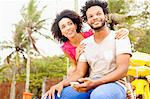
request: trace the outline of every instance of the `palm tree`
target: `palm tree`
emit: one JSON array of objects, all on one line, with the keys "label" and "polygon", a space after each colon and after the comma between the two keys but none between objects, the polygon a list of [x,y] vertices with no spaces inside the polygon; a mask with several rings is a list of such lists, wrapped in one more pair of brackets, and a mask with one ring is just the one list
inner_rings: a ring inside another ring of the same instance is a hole
[{"label": "palm tree", "polygon": [[21,21],[17,24],[15,24],[15,30],[13,40],[14,41],[10,42],[4,41],[0,47],[2,49],[0,50],[5,49],[10,49],[13,51],[6,57],[5,61],[6,60],[5,62],[7,62],[9,67],[11,67],[12,73],[11,91],[10,92],[10,99],[15,99],[15,93],[16,77],[17,71],[21,68],[20,61],[21,57],[24,61],[26,59],[24,55],[27,44],[27,41],[24,35],[23,27],[24,28],[22,21]]},{"label": "palm tree", "polygon": [[[41,17],[43,10],[46,6],[44,6],[41,10],[37,10],[38,5],[36,4],[36,0],[30,0],[29,5],[28,3],[27,7],[23,7],[21,12],[23,20],[24,26],[25,34],[27,37],[28,41],[27,52],[27,56],[26,71],[26,86],[25,91],[28,92],[29,92],[29,85],[30,69],[30,64],[31,58],[30,60],[31,51],[32,47],[38,52],[39,53],[40,53],[35,44],[35,38],[33,38],[33,36],[35,33],[51,39],[50,37],[41,33],[40,31],[42,28],[45,29],[47,29],[43,27],[45,22],[48,19],[41,19]],[[31,44],[32,46],[31,48]]]}]

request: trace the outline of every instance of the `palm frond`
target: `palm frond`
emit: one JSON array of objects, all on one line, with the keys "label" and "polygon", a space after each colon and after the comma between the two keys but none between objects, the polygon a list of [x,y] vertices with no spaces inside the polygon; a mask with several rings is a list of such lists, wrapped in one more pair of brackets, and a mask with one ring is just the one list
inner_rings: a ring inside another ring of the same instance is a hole
[{"label": "palm frond", "polygon": [[51,39],[49,40],[55,41],[54,38],[51,37],[40,32],[41,31],[35,31],[37,32],[42,36],[46,38],[47,39]]},{"label": "palm frond", "polygon": [[10,49],[15,48],[13,42],[9,41],[4,41],[2,42],[1,42],[0,46],[0,50],[6,49]]},{"label": "palm frond", "polygon": [[8,68],[9,67],[11,66],[2,66],[4,67],[0,67],[0,72],[1,72]]},{"label": "palm frond", "polygon": [[10,60],[12,56],[15,52],[14,50],[13,52],[12,52],[7,56],[5,56],[7,57],[3,60],[9,64],[10,62]]}]

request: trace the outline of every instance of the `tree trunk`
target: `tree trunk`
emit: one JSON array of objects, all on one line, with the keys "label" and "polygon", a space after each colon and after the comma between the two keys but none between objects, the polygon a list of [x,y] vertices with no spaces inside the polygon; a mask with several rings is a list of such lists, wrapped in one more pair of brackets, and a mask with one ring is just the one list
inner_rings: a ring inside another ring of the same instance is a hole
[{"label": "tree trunk", "polygon": [[16,70],[13,70],[13,75],[11,85],[10,95],[10,99],[15,99],[15,97],[16,91],[15,93],[16,89]]},{"label": "tree trunk", "polygon": [[16,66],[13,66],[12,69],[13,73],[11,85],[10,94],[10,99],[15,99],[16,89],[16,76],[17,68],[19,68],[20,61],[19,57],[19,53],[17,52],[16,51],[15,63],[16,61]]},{"label": "tree trunk", "polygon": [[29,87],[30,73],[30,46],[28,47],[27,58],[26,71],[26,79],[25,92],[29,92]]},{"label": "tree trunk", "polygon": [[44,96],[46,89],[46,79],[45,77],[42,83],[42,94],[41,99],[42,99],[42,96]]}]

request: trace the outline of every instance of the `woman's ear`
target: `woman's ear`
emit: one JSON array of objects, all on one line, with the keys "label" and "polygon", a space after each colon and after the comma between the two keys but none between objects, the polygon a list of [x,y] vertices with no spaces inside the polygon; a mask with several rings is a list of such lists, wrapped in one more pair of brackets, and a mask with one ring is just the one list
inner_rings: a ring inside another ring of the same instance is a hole
[{"label": "woman's ear", "polygon": [[76,30],[77,28],[77,24],[75,24]]},{"label": "woman's ear", "polygon": [[77,24],[75,24],[75,27],[77,31]]},{"label": "woman's ear", "polygon": [[108,14],[106,14],[105,17],[106,22],[107,22],[109,18]]}]

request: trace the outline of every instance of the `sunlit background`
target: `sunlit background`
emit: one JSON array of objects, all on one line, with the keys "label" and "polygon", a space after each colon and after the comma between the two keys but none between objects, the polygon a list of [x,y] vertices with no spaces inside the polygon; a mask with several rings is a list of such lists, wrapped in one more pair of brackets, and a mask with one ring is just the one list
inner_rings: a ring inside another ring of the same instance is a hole
[{"label": "sunlit background", "polygon": [[[16,24],[21,18],[21,16],[20,11],[22,7],[27,5],[29,1],[30,0],[0,0],[0,42],[5,40],[7,41],[11,41],[13,36],[13,32],[15,28],[14,29],[14,24]],[[79,14],[80,12],[80,10],[79,10],[82,5],[87,0],[37,0],[38,5],[39,9],[43,7],[43,6],[47,6],[45,10],[44,9],[42,16],[43,14],[43,19],[48,19],[48,20],[45,27],[49,30],[45,31],[42,31],[45,33],[51,35],[50,30],[51,24],[56,15],[56,14],[65,9],[69,9],[77,11]],[[54,42],[41,37],[36,43],[37,47],[39,48],[43,55],[47,55],[50,56],[63,54],[62,49],[61,51],[59,43]],[[8,50],[4,50],[0,51],[0,57],[4,58],[11,52]]]}]

